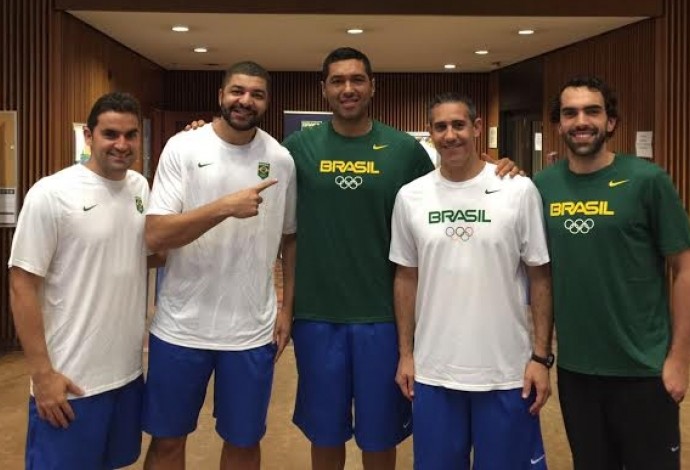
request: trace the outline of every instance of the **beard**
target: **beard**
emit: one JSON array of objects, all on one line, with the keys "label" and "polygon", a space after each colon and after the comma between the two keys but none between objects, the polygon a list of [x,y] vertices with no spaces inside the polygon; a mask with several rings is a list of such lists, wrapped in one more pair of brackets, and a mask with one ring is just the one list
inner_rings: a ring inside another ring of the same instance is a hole
[{"label": "beard", "polygon": [[[229,126],[238,131],[248,131],[258,126],[261,121],[262,115],[259,115],[255,112],[236,104],[229,107],[220,106],[221,114],[223,118]],[[232,118],[232,112],[236,110],[244,110],[249,111],[246,121],[238,121]]]},{"label": "beard", "polygon": [[607,134],[597,131],[592,142],[588,143],[582,143],[576,142],[568,133],[564,137],[564,141],[566,145],[575,156],[588,157],[597,155],[604,145],[607,139]]}]

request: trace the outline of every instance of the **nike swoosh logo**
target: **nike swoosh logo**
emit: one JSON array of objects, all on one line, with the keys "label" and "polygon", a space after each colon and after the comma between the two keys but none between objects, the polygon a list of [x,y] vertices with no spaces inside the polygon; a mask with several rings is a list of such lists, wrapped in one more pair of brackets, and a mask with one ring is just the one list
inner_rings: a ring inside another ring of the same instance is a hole
[{"label": "nike swoosh logo", "polygon": [[534,465],[545,459],[545,454],[544,454],[536,459],[530,458],[530,461],[532,465]]},{"label": "nike swoosh logo", "polygon": [[679,444],[678,446],[674,446],[670,448],[670,451],[673,453],[677,452],[680,448]]},{"label": "nike swoosh logo", "polygon": [[199,162],[198,165],[199,168],[202,168],[206,166],[214,164],[212,163],[214,162],[207,163],[203,163]]},{"label": "nike swoosh logo", "polygon": [[495,193],[500,191],[500,189],[492,190],[485,189],[485,194],[490,194]]},{"label": "nike swoosh logo", "polygon": [[98,205],[99,204],[93,204],[95,205],[87,206],[83,206],[83,211],[88,211],[92,209]]},{"label": "nike swoosh logo", "polygon": [[625,180],[616,181],[610,180],[608,184],[609,187],[612,188],[626,183],[630,181],[629,179],[625,179]]},{"label": "nike swoosh logo", "polygon": [[381,145],[374,144],[372,147],[375,151],[383,149],[389,146],[389,144],[385,144]]}]

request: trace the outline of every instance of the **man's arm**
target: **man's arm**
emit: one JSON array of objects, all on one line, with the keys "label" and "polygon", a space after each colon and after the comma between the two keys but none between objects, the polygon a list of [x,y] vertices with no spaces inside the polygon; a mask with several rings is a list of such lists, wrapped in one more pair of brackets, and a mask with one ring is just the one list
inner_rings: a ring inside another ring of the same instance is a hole
[{"label": "man's arm", "polygon": [[[551,353],[551,349],[553,326],[553,317],[551,283],[550,264],[546,264],[539,266],[527,266],[527,273],[530,285],[531,310],[534,328],[534,354],[544,358]],[[536,398],[530,409],[530,413],[537,414],[549,398],[550,392],[549,369],[542,364],[530,360],[526,366],[522,396],[527,399],[533,386],[536,392]]]},{"label": "man's arm", "polygon": [[228,217],[245,218],[256,216],[262,200],[260,193],[265,189],[277,183],[276,179],[271,179],[241,191],[224,196],[214,201],[195,209],[177,214],[161,215],[147,215],[145,231],[146,244],[151,251],[158,252],[181,247],[195,240]]},{"label": "man's arm", "polygon": [[394,306],[398,337],[399,355],[400,355],[398,369],[396,375],[396,380],[403,394],[410,400],[414,398],[414,362],[413,357],[415,321],[415,307],[418,279],[418,268],[397,265],[394,282]]},{"label": "man's arm", "polygon": [[44,326],[39,294],[43,284],[43,278],[16,267],[12,267],[10,271],[10,301],[15,327],[22,345],[29,367],[34,389],[34,395],[38,412],[40,418],[48,421],[55,427],[67,428],[69,424],[76,417],[67,399],[67,394],[83,395],[83,391],[66,377],[54,370],[47,349]]},{"label": "man's arm", "polygon": [[665,387],[668,392],[676,402],[683,401],[688,385],[688,369],[690,365],[690,249],[676,254],[672,255],[667,258],[672,271],[673,279],[671,305],[672,337],[669,352],[663,366],[662,377]]},{"label": "man's arm", "polygon": [[290,339],[290,335],[293,319],[294,293],[294,275],[296,260],[296,233],[294,234],[284,234],[282,240],[282,264],[283,286],[283,293],[282,308],[279,310],[274,331],[274,342],[276,343],[277,349],[275,360],[278,360]]}]

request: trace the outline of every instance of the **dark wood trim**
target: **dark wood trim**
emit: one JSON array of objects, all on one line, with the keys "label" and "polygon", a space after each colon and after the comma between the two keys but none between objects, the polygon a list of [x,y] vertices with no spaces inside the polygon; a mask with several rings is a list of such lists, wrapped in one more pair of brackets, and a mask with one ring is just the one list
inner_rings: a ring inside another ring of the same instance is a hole
[{"label": "dark wood trim", "polygon": [[457,15],[480,16],[610,16],[631,17],[635,16],[654,17],[663,15],[663,0],[612,0],[605,2],[598,0],[580,0],[576,2],[565,2],[550,0],[525,0],[518,2],[511,0],[464,0],[460,1],[432,0],[421,2],[417,0],[399,0],[391,2],[364,0],[350,0],[346,2],[333,2],[297,0],[236,0],[231,2],[212,0],[54,0],[54,7],[59,10],[141,11],[156,12],[235,13],[335,14],[406,15]]}]

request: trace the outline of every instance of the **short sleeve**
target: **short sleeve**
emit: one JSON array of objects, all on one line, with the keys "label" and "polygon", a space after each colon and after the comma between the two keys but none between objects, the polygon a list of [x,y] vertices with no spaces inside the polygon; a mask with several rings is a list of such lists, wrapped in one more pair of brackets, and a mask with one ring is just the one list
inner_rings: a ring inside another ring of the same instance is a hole
[{"label": "short sleeve", "polygon": [[411,227],[405,200],[401,190],[395,200],[392,218],[392,235],[389,255],[389,259],[393,262],[402,266],[411,267],[418,267],[418,256],[416,242]]}]

